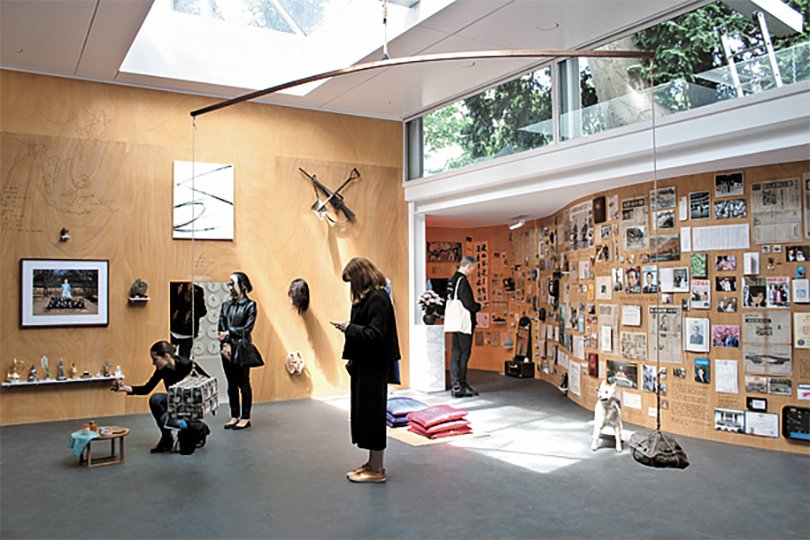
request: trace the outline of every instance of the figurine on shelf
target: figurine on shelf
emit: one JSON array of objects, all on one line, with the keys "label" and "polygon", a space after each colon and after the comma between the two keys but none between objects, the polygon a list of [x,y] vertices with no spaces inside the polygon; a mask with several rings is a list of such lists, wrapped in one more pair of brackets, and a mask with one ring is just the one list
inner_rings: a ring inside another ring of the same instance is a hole
[{"label": "figurine on shelf", "polygon": [[64,381],[68,378],[65,375],[63,365],[63,358],[60,357],[58,373],[56,381]]},{"label": "figurine on shelf", "polygon": [[123,378],[123,375],[120,366],[116,366],[116,368],[113,375],[116,378]]},{"label": "figurine on shelf", "polygon": [[[8,371],[7,382],[14,383],[19,382],[20,378],[17,372],[18,361],[15,357],[13,360],[13,366],[9,372]],[[23,363],[19,361],[20,368],[23,369]]]},{"label": "figurine on shelf", "polygon": [[101,370],[102,369],[98,369],[96,375],[95,373],[95,378],[100,378],[102,377]]},{"label": "figurine on shelf", "polygon": [[40,362],[42,368],[45,369],[45,380],[51,380],[50,376],[49,363],[47,356],[42,356]]},{"label": "figurine on shelf", "polygon": [[89,371],[85,370],[79,378],[82,379],[88,379],[92,378],[92,376]]},{"label": "figurine on shelf", "polygon": [[130,298],[146,298],[146,293],[148,288],[148,284],[144,282],[139,278],[132,284],[130,291]]},{"label": "figurine on shelf", "polygon": [[78,378],[78,373],[75,361],[74,363],[71,364],[70,375],[70,379],[73,380],[77,380]]},{"label": "figurine on shelf", "polygon": [[52,380],[50,374],[50,370],[48,366],[46,369],[45,378],[45,380],[49,380],[48,381]]},{"label": "figurine on shelf", "polygon": [[110,377],[110,368],[112,367],[109,361],[105,361],[105,362],[102,366],[103,372],[103,376],[106,377]]},{"label": "figurine on shelf", "polygon": [[35,364],[32,364],[28,375],[28,382],[37,382],[40,380],[39,379]]}]

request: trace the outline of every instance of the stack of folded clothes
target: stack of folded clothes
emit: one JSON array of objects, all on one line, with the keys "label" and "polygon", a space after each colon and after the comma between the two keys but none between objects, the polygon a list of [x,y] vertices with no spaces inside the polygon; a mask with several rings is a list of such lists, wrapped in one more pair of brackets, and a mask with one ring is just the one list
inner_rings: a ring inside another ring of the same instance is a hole
[{"label": "stack of folded clothes", "polygon": [[427,407],[427,405],[417,400],[405,397],[388,398],[386,416],[387,418],[386,422],[389,427],[403,427],[408,425],[408,419],[407,417],[409,413],[423,409]]},{"label": "stack of folded clothes", "polygon": [[463,417],[467,416],[467,411],[455,408],[448,405],[438,405],[413,412],[408,415],[408,430],[415,433],[431,439],[435,439],[465,434],[471,432],[470,422]]}]

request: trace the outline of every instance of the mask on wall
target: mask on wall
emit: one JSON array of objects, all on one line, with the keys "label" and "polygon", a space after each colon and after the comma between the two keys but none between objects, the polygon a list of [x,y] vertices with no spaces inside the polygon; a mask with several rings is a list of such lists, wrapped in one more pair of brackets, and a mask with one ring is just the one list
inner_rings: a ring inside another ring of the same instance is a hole
[{"label": "mask on wall", "polygon": [[295,279],[291,284],[287,295],[291,298],[291,302],[297,311],[299,315],[303,315],[306,310],[308,309],[310,297],[308,283],[302,279]]}]

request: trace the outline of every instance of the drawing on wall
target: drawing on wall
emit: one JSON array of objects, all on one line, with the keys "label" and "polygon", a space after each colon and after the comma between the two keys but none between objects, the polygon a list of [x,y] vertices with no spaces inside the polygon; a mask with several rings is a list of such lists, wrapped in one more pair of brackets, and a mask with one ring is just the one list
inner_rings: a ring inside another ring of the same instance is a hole
[{"label": "drawing on wall", "polygon": [[427,262],[442,262],[457,263],[461,262],[462,252],[461,242],[434,241],[432,242],[428,241],[427,244]]},{"label": "drawing on wall", "polygon": [[174,161],[174,174],[173,239],[195,239],[218,240],[234,240],[234,165],[176,161]]}]

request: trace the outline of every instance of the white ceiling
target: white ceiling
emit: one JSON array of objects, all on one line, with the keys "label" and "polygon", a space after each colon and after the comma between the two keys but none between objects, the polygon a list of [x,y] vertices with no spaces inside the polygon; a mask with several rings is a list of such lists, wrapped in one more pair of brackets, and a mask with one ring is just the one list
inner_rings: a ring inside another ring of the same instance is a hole
[{"label": "white ceiling", "polygon": [[[119,69],[152,5],[152,0],[0,0],[0,66],[12,69],[204,94],[219,97],[233,97],[255,89],[224,87],[168,78],[123,73]],[[397,57],[423,54],[506,49],[564,50],[587,47],[624,29],[696,2],[689,0],[457,0],[398,37],[389,44],[390,56]],[[537,60],[478,61],[472,68],[461,67],[457,62],[413,66],[359,74],[328,81],[305,96],[273,95],[261,99],[267,102],[398,120],[409,118],[446,101],[492,84],[510,75],[529,69]],[[355,62],[361,63],[382,59],[381,42],[380,48]],[[376,3],[380,0],[361,0]]]},{"label": "white ceiling", "polygon": [[[185,80],[139,75],[120,71],[120,67],[152,6],[152,0],[0,0],[0,67],[47,74],[207,95],[212,96],[212,103],[255,90],[205,84]],[[629,28],[704,4],[707,0],[457,0],[396,38],[388,45],[391,58],[425,54],[505,49],[566,50],[592,47]],[[329,80],[303,97],[278,94],[263,97],[260,101],[314,109],[397,120],[407,119],[439,105],[492,85],[505,78],[528,70],[541,62],[536,60],[503,59],[479,61],[472,67],[463,67],[461,62],[417,65],[351,75]],[[492,216],[487,217],[487,205],[480,205],[475,215],[485,221],[497,220],[503,224],[503,209],[497,209],[497,203],[490,205]],[[463,219],[449,211],[433,213],[436,226]],[[546,194],[545,203],[561,204],[562,198],[577,198],[570,190],[561,190],[551,198]],[[378,49],[355,63],[381,60],[382,46]],[[376,3],[380,0],[361,0]]]}]

